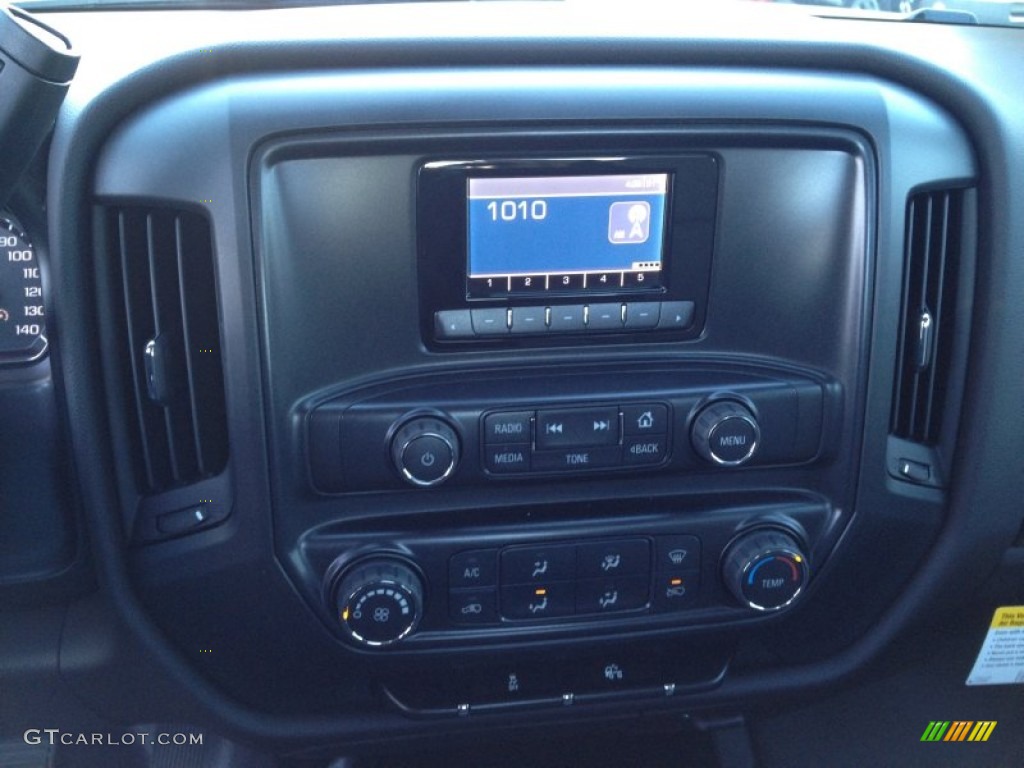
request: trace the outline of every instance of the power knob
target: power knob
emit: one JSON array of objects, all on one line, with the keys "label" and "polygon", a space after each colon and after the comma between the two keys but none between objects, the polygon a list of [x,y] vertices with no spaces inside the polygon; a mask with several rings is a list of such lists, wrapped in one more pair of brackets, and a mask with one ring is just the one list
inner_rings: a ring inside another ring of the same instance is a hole
[{"label": "power knob", "polygon": [[423,585],[419,575],[408,565],[401,560],[388,558],[376,558],[358,563],[344,574],[335,593],[338,617],[345,632],[359,644],[369,647],[384,647],[397,642],[415,631],[422,615]]},{"label": "power knob", "polygon": [[722,563],[724,583],[738,601],[751,608],[761,611],[774,611],[786,607],[799,597],[809,577],[807,559],[794,536],[773,528],[761,528],[745,533],[732,542],[725,552]]},{"label": "power knob", "polygon": [[459,439],[453,428],[442,419],[428,416],[414,418],[397,430],[391,440],[391,455],[396,468],[404,479],[411,484],[421,487],[435,486],[447,480],[457,466],[459,459]]},{"label": "power knob", "polygon": [[736,466],[744,464],[754,456],[760,440],[760,429],[755,416],[746,406],[731,400],[721,400],[709,404],[700,411],[693,423],[691,441],[696,452],[707,461],[723,466]]}]

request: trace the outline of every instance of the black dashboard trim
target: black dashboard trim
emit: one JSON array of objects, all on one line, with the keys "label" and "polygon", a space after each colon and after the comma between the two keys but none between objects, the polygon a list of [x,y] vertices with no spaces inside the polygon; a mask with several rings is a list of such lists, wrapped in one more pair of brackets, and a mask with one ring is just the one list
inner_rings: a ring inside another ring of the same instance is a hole
[{"label": "black dashboard trim", "polygon": [[[57,324],[62,349],[58,373],[74,385],[65,390],[82,495],[102,586],[114,599],[123,620],[146,649],[191,696],[197,712],[251,739],[300,747],[311,739],[367,738],[378,722],[354,718],[345,724],[332,717],[288,718],[259,713],[236,703],[202,678],[166,643],[137,600],[127,572],[119,520],[107,513],[117,495],[108,470],[113,464],[108,445],[88,439],[105,431],[105,405],[97,359],[89,353],[95,328],[87,296],[93,295],[87,246],[92,240],[87,218],[92,162],[111,130],[140,104],[179,88],[233,72],[250,72],[255,60],[268,69],[294,70],[342,64],[346,67],[429,65],[481,65],[573,62],[574,66],[602,65],[610,60],[685,65],[762,66],[776,68],[821,67],[838,59],[835,46],[772,42],[753,51],[748,43],[706,42],[683,46],[672,42],[587,40],[509,41],[503,46],[463,39],[392,46],[382,42],[286,44],[257,43],[223,47],[216,72],[187,52],[127,78],[76,114],[67,113],[59,126],[51,155],[50,189],[62,191],[52,202],[50,220],[54,247],[62,256],[54,271],[56,294],[64,313]],[[1004,382],[1024,380],[1024,358],[1007,358],[1002,350],[1018,347],[1018,332],[1024,325],[1024,304],[1007,300],[1004,287],[1024,284],[1024,264],[1014,256],[1022,251],[1021,233],[999,225],[1021,207],[1020,170],[1004,159],[1021,156],[1021,130],[1011,130],[1012,105],[998,103],[1008,114],[998,118],[980,94],[948,69],[865,44],[843,45],[841,74],[854,71],[890,78],[923,93],[960,116],[973,139],[981,169],[981,236],[974,340],[948,518],[929,560],[871,634],[827,662],[790,666],[752,678],[732,677],[713,696],[692,703],[739,706],[769,690],[776,696],[818,690],[847,678],[869,663],[901,629],[928,610],[936,593],[960,594],[986,574],[963,567],[1011,544],[1019,528],[1019,515],[979,514],[978,510],[1012,510],[1024,493],[1024,476],[1005,482],[1003,457],[1024,454],[1024,437],[1000,429],[1001,414],[1016,412],[1020,399]],[[1017,32],[965,31],[964,36],[993,37]],[[873,387],[879,387],[884,376],[873,370]],[[395,718],[396,733],[403,730],[401,719]]]}]

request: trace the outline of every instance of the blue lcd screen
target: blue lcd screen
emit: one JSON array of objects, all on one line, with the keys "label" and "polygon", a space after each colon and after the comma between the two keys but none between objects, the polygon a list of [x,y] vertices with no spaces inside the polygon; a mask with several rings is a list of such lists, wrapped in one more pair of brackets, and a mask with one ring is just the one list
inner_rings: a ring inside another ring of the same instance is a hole
[{"label": "blue lcd screen", "polygon": [[667,173],[485,178],[468,178],[468,275],[472,283],[500,283],[521,276],[605,275],[612,274],[616,282],[627,285],[631,277],[643,273],[646,287],[660,286],[669,178]]}]

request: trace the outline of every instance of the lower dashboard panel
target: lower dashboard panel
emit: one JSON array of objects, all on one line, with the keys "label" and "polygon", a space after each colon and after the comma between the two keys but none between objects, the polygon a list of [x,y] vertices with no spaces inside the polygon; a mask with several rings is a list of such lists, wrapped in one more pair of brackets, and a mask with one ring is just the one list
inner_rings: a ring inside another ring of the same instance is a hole
[{"label": "lower dashboard panel", "polygon": [[502,662],[466,665],[457,661],[443,660],[428,666],[397,665],[382,685],[385,698],[406,716],[428,718],[500,714],[524,710],[579,708],[602,704],[645,705],[715,688],[725,678],[732,649],[728,644],[668,643],[623,644],[600,651],[563,653],[519,654]]}]

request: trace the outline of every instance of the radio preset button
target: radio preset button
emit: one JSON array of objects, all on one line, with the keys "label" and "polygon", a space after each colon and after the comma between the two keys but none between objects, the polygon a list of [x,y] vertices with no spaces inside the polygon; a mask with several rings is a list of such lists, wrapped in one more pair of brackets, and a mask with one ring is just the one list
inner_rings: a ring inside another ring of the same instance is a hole
[{"label": "radio preset button", "polygon": [[584,313],[584,305],[565,305],[563,306],[552,306],[550,309],[550,321],[549,330],[557,332],[579,332],[585,330]]},{"label": "radio preset button", "polygon": [[617,406],[600,408],[545,410],[538,411],[537,415],[536,446],[540,450],[569,447],[581,447],[617,445],[619,441],[619,414]]},{"label": "radio preset button", "polygon": [[625,327],[639,329],[653,328],[657,326],[660,318],[661,305],[660,302],[633,302],[626,304],[625,319]]},{"label": "radio preset button", "polygon": [[490,308],[486,309],[470,309],[473,329],[476,335],[502,335],[508,333],[508,311],[504,308]]},{"label": "radio preset button", "polygon": [[512,323],[511,328],[511,334],[520,334],[543,333],[547,331],[545,307],[516,307],[511,310]]},{"label": "radio preset button", "polygon": [[587,323],[588,330],[621,330],[623,326],[623,305],[618,303],[589,304]]}]

